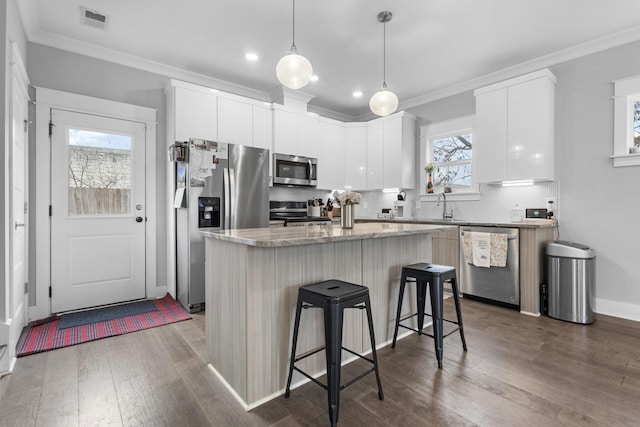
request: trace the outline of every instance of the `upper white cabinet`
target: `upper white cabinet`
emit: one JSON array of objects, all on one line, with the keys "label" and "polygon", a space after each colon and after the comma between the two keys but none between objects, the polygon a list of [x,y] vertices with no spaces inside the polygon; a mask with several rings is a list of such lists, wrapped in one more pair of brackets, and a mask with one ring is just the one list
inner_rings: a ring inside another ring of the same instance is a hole
[{"label": "upper white cabinet", "polygon": [[474,131],[474,156],[476,160],[476,176],[478,182],[494,182],[529,179],[536,180],[554,180],[554,133],[555,77],[548,69],[539,71],[476,90],[476,121]]},{"label": "upper white cabinet", "polygon": [[345,188],[349,188],[352,190],[366,190],[367,166],[367,128],[366,124],[357,123],[359,124],[345,124]]},{"label": "upper white cabinet", "polygon": [[273,154],[273,115],[271,105],[253,105],[252,112],[253,110],[253,147],[270,149]]},{"label": "upper white cabinet", "polygon": [[367,179],[366,188],[370,190],[386,188],[392,188],[411,189],[415,188],[416,117],[409,114],[402,112],[386,117],[373,120],[367,123]]},{"label": "upper white cabinet", "polygon": [[379,120],[372,120],[367,125],[367,140],[366,161],[367,165],[366,182],[366,189],[371,190],[382,189],[383,185],[384,149],[383,150],[384,134],[383,122]]},{"label": "upper white cabinet", "polygon": [[262,148],[272,149],[272,129],[271,108],[263,103],[231,95],[224,94],[218,96],[217,114],[218,122],[218,133],[217,140],[222,142],[252,146]]},{"label": "upper white cabinet", "polygon": [[326,190],[337,189],[342,190],[345,185],[345,127],[343,123],[331,119],[321,118],[318,122],[318,142],[319,148],[317,177],[318,177],[317,188]]},{"label": "upper white cabinet", "polygon": [[205,88],[173,81],[172,85],[167,88],[168,132],[167,136],[170,144],[176,141],[187,141],[191,138],[217,140],[217,97]]},{"label": "upper white cabinet", "polygon": [[319,157],[318,142],[318,117],[316,114],[299,111],[293,111],[274,103],[273,120],[273,152],[283,154],[298,155],[315,158]]}]

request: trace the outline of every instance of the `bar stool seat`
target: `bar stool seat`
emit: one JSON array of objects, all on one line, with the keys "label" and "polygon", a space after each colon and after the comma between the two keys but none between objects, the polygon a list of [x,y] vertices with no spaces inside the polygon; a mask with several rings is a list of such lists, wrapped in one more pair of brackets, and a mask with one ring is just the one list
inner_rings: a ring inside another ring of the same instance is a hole
[{"label": "bar stool seat", "polygon": [[[384,401],[384,397],[379,374],[369,292],[367,287],[338,280],[328,280],[322,282],[301,286],[298,293],[289,370],[285,394],[286,399],[290,396],[290,387],[294,369],[328,391],[328,407],[331,425],[337,425],[339,409],[339,393],[343,389],[372,372],[375,372],[379,399]],[[346,308],[366,309],[372,353],[372,358],[366,357],[346,348],[342,347],[343,313]],[[320,308],[324,310],[325,338],[325,346],[296,358],[296,349],[302,308]],[[341,353],[342,349],[371,363],[372,367],[344,384],[340,386]],[[325,349],[326,355],[327,377],[327,385],[323,384],[294,365],[301,360]]]},{"label": "bar stool seat", "polygon": [[[459,299],[459,293],[457,284],[455,267],[428,263],[417,263],[403,267],[399,293],[396,319],[392,347],[395,348],[399,326],[414,331],[421,335],[426,335],[434,339],[435,351],[439,369],[442,369],[443,345],[443,338],[459,330],[463,346],[463,350],[467,351]],[[406,282],[416,283],[417,303],[417,312],[401,318],[401,312]],[[457,316],[457,322],[443,318],[443,287],[445,282],[450,282]],[[424,319],[425,314],[433,318],[433,334],[423,333]],[[404,325],[400,322],[416,316],[419,324],[417,329]],[[443,321],[456,324],[456,328],[443,336]],[[431,314],[425,313],[427,286],[429,290],[431,306]]]}]

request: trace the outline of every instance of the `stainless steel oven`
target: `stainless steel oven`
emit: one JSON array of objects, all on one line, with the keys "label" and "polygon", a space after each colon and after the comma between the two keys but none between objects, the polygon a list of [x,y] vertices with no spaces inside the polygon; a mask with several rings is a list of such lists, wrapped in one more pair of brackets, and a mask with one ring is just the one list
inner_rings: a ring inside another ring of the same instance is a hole
[{"label": "stainless steel oven", "polygon": [[300,186],[315,187],[317,184],[317,159],[308,157],[288,155],[275,153],[273,156],[273,164],[274,184],[278,185],[293,186]]}]

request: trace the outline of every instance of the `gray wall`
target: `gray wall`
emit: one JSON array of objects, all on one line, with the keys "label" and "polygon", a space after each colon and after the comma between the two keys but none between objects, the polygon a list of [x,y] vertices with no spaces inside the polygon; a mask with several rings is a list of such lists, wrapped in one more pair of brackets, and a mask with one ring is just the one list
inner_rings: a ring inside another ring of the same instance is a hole
[{"label": "gray wall", "polygon": [[157,286],[167,286],[166,263],[166,204],[165,180],[167,163],[165,154],[166,128],[166,112],[164,90],[169,82],[169,78],[155,74],[33,43],[28,43],[28,52],[27,69],[32,85],[115,101],[157,109],[157,156],[156,160],[157,186]]},{"label": "gray wall", "polygon": [[610,157],[613,153],[613,80],[640,75],[640,41],[574,60],[551,68],[558,80],[556,92],[556,177],[559,182],[562,209],[561,238],[584,243],[594,248],[597,253],[597,283],[598,311],[609,311],[607,300],[627,309],[636,313],[635,320],[640,320],[640,269],[639,264],[640,222],[640,187],[640,167],[613,168]]},{"label": "gray wall", "polygon": [[[598,312],[640,320],[640,269],[638,262],[640,235],[640,186],[640,167],[613,168],[610,157],[613,153],[613,80],[640,75],[640,42],[635,42],[550,67],[557,78],[555,116],[555,170],[557,191],[551,187],[542,189],[544,197],[551,196],[555,190],[558,195],[560,238],[590,245],[596,252],[596,308]],[[471,91],[407,110],[421,117],[425,123],[442,121],[475,113],[475,102]],[[458,203],[461,208],[474,204],[481,208],[487,199],[486,190],[503,192],[499,189],[481,186],[482,198],[479,202]],[[424,210],[417,215],[424,217]]]}]

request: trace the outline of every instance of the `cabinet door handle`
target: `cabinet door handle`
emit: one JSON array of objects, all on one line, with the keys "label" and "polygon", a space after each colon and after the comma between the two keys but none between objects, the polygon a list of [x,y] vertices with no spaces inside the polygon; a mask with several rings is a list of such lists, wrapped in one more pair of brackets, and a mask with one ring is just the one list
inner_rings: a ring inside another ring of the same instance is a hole
[{"label": "cabinet door handle", "polygon": [[20,223],[16,220],[14,223],[14,229],[17,229],[19,227],[25,227],[25,223]]}]

